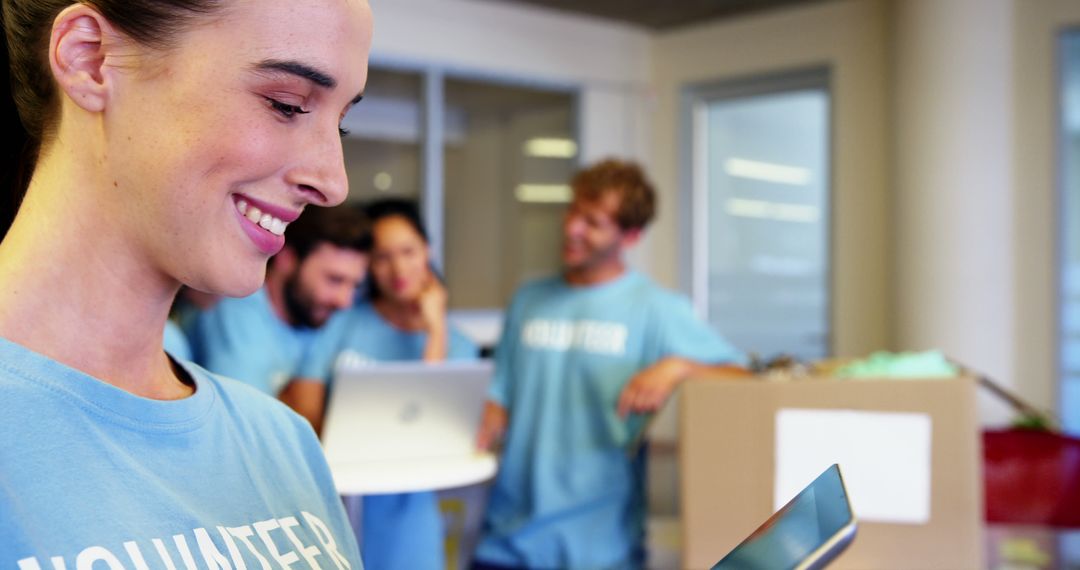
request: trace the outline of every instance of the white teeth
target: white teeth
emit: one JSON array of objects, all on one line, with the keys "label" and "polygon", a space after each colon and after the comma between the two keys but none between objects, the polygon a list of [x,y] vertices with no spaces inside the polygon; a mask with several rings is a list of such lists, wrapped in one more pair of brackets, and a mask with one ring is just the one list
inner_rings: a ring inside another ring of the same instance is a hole
[{"label": "white teeth", "polygon": [[260,227],[276,235],[283,235],[285,228],[288,224],[281,220],[273,217],[268,214],[263,214],[259,222]]},{"label": "white teeth", "polygon": [[238,200],[236,204],[238,211],[251,222],[256,224],[271,233],[278,236],[283,235],[288,223],[281,220],[267,213],[263,213],[258,207],[249,204],[244,200]]}]

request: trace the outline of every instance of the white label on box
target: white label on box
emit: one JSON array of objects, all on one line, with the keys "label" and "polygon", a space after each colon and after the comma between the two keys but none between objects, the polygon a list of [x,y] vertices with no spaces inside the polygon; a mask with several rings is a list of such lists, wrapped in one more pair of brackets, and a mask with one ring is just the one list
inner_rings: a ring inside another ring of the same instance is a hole
[{"label": "white label on box", "polygon": [[809,409],[780,409],[776,416],[774,510],[778,510],[833,463],[839,464],[856,518],[861,521],[893,523],[926,524],[930,519],[931,419],[927,414]]}]

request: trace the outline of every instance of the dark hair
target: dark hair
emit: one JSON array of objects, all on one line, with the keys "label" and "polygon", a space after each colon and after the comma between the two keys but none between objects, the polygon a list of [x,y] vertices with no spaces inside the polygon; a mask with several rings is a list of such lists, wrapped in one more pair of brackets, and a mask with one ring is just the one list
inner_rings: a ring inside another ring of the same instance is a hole
[{"label": "dark hair", "polygon": [[[373,227],[379,220],[395,217],[401,218],[420,236],[425,244],[430,243],[426,229],[421,218],[417,204],[413,201],[397,198],[386,198],[369,203],[366,209],[369,218]],[[370,275],[366,280],[366,299],[374,300],[380,297],[381,293],[375,280]]]},{"label": "dark hair", "polygon": [[404,219],[422,238],[425,243],[429,243],[429,238],[420,215],[417,204],[413,201],[397,198],[386,198],[369,203],[365,209],[373,226],[379,220],[391,217],[399,217]]},{"label": "dark hair", "polygon": [[343,204],[332,208],[316,207],[307,207],[298,219],[288,225],[285,235],[286,245],[296,252],[299,261],[303,259],[322,243],[328,243],[337,247],[363,252],[370,252],[371,244],[370,224],[367,216],[361,209],[349,204]]},{"label": "dark hair", "polygon": [[656,192],[639,165],[633,162],[614,159],[607,159],[578,172],[571,181],[574,197],[578,196],[595,201],[611,191],[621,198],[615,220],[623,230],[642,229],[651,221],[656,211]]},{"label": "dark hair", "polygon": [[[54,79],[47,61],[47,53],[53,21],[63,9],[78,2],[74,0],[3,0],[0,21],[6,34],[0,64],[3,82],[0,86],[0,121],[6,148],[0,162],[0,238],[6,234],[28,185],[41,149],[53,134],[59,115],[59,100]],[[218,8],[219,0],[79,0],[102,14],[111,24],[137,42],[152,48],[165,49],[171,46],[179,33],[186,29],[197,15],[210,13]]]}]

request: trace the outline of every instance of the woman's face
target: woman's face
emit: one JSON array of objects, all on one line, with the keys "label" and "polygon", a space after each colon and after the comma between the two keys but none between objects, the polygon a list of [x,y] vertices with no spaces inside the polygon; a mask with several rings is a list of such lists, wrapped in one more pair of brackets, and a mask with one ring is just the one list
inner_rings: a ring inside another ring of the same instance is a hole
[{"label": "woman's face", "polygon": [[374,279],[380,293],[386,298],[399,302],[412,302],[417,300],[431,277],[429,267],[429,250],[421,235],[401,216],[390,216],[377,221],[372,228],[373,244],[370,267],[370,276]]},{"label": "woman's face", "polygon": [[115,220],[140,247],[146,261],[166,276],[201,290],[234,295],[249,294],[263,283],[266,261],[284,245],[283,230],[309,204],[327,206],[341,203],[348,193],[339,130],[340,120],[364,89],[371,35],[370,9],[363,0],[296,2],[292,0],[238,0],[226,3],[218,13],[200,19],[179,36],[175,47],[162,53],[141,51],[136,63],[117,61],[112,74],[116,82],[102,121],[108,175],[117,194]]}]

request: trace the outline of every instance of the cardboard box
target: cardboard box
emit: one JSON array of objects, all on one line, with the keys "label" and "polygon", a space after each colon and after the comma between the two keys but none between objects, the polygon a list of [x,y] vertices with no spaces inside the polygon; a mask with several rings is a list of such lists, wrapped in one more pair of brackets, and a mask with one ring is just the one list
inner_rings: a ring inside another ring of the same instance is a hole
[{"label": "cardboard box", "polygon": [[[872,569],[952,569],[983,568],[983,501],[980,440],[976,412],[974,378],[952,379],[880,380],[820,379],[789,381],[695,379],[684,383],[680,396],[680,499],[683,522],[683,566],[694,569],[710,567],[772,514],[776,500],[778,413],[782,410],[812,410],[811,416],[837,412],[860,417],[918,417],[928,426],[925,472],[928,485],[923,497],[928,509],[922,523],[860,521],[855,541],[831,568]],[[882,451],[899,444],[888,435],[880,438]],[[860,518],[859,497],[852,493],[856,518]],[[784,465],[792,465],[785,454]],[[805,437],[798,445],[807,447]]]}]

